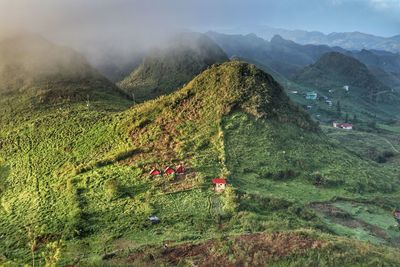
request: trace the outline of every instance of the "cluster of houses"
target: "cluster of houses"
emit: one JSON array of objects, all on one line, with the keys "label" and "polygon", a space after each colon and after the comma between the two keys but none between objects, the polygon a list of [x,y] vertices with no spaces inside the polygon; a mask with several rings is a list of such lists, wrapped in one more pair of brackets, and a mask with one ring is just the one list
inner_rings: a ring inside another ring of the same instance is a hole
[{"label": "cluster of houses", "polygon": [[[169,175],[178,174],[183,174],[186,172],[186,168],[182,165],[178,165],[175,169],[169,166],[164,169],[164,171],[162,171],[154,167],[152,169],[149,174],[149,175],[154,177],[155,176]],[[224,178],[214,178],[216,179],[212,179],[212,182],[215,186],[215,191],[218,192],[223,192],[226,188],[227,180]]]},{"label": "cluster of houses", "polygon": [[[305,96],[305,99],[310,100],[317,100],[319,99],[319,97],[317,93],[314,91],[310,91],[312,92],[307,92]],[[328,98],[330,97],[325,96],[321,96],[323,97],[320,97],[320,99],[323,99],[328,106],[331,107],[333,106],[333,101]]]},{"label": "cluster of houses", "polygon": [[177,169],[173,169],[173,168],[169,166],[164,169],[164,171],[162,171],[154,167],[150,172],[149,175],[152,176],[160,176],[164,174],[168,175],[179,174],[184,174],[186,170],[184,166],[183,165],[179,165],[175,168]]},{"label": "cluster of houses", "polygon": [[308,100],[317,100],[318,98],[318,94],[314,91],[310,92],[307,92],[305,98]]},{"label": "cluster of houses", "polygon": [[333,122],[333,126],[334,128],[338,128],[348,130],[352,130],[353,128],[353,124],[349,123],[343,123]]}]

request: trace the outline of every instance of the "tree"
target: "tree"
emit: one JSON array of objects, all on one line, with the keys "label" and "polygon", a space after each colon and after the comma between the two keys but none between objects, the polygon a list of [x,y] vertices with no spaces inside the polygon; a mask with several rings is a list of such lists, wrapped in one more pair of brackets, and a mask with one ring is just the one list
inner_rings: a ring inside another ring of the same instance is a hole
[{"label": "tree", "polygon": [[337,101],[336,109],[337,113],[337,117],[340,118],[342,114],[341,108],[341,104],[340,101]]},{"label": "tree", "polygon": [[354,123],[358,122],[357,116],[355,113],[353,116],[352,122]]},{"label": "tree", "polygon": [[346,113],[345,118],[345,122],[348,123],[349,121],[349,115],[350,114]]},{"label": "tree", "polygon": [[236,194],[232,186],[227,186],[222,197],[222,200],[223,204],[222,209],[226,215],[227,215],[231,216],[236,211],[238,207],[237,198]]}]

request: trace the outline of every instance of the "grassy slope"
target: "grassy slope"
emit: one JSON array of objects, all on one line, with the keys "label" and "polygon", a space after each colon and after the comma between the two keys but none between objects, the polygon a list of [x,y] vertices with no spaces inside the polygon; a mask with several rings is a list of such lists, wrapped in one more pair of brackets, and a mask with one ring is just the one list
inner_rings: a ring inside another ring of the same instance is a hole
[{"label": "grassy slope", "polygon": [[[81,103],[45,107],[31,111],[24,101],[20,103],[23,108],[14,111],[15,117],[3,117],[4,126],[0,135],[1,217],[0,262],[14,265],[32,262],[32,251],[37,261],[50,262],[60,249],[61,263],[72,263],[74,259],[82,264],[100,264],[101,254],[121,248],[124,255],[145,245],[159,246],[164,241],[184,242],[212,238],[222,231],[226,234],[306,228],[328,229],[320,218],[300,203],[328,200],[337,195],[365,199],[379,197],[381,192],[396,194],[398,186],[393,169],[364,162],[348,152],[329,144],[304,113],[288,102],[288,98],[272,78],[253,67],[239,62],[231,62],[208,70],[176,93],[139,105],[131,110],[121,111],[130,104],[117,98],[93,103],[89,110]],[[238,189],[238,212],[228,215],[224,210],[225,196],[215,196],[210,189],[210,180],[219,175],[227,176]],[[149,179],[147,173],[152,166],[165,167],[183,161],[190,170],[184,177]],[[318,173],[322,174],[326,183],[320,188],[314,187],[313,180]],[[151,214],[161,217],[161,224],[151,225],[146,218]],[[376,255],[377,248],[368,245],[367,252]],[[295,260],[302,262],[316,255]],[[379,261],[394,261],[380,257]],[[20,123],[12,123],[18,116]]]}]

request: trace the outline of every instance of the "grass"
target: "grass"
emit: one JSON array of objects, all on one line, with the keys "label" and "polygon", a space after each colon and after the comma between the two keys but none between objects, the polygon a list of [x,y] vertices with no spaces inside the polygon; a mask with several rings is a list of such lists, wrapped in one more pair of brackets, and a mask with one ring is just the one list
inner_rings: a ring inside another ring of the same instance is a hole
[{"label": "grass", "polygon": [[[1,105],[3,127],[0,134],[0,199],[0,264],[13,266],[50,261],[44,254],[59,257],[58,264],[100,265],[102,255],[120,249],[123,257],[127,257],[133,251],[166,243],[177,244],[205,242],[222,234],[227,236],[247,232],[296,230],[303,227],[328,231],[327,226],[306,204],[316,201],[326,201],[339,197],[371,199],[398,193],[398,177],[395,169],[364,160],[330,142],[306,114],[290,102],[280,86],[269,76],[252,66],[237,61],[210,68],[176,93],[129,108],[132,103],[116,96],[93,99],[88,109],[85,102],[71,102],[33,106],[28,105],[34,98],[14,98],[17,108]],[[169,165],[174,166],[182,162],[189,169],[184,176],[150,178],[147,172],[154,166],[162,169]],[[226,177],[235,188],[236,195],[215,195],[210,180],[218,176]],[[154,213],[162,222],[152,225],[147,218]],[[317,178],[322,180],[320,187],[314,185]],[[390,257],[381,260],[392,262]]]}]

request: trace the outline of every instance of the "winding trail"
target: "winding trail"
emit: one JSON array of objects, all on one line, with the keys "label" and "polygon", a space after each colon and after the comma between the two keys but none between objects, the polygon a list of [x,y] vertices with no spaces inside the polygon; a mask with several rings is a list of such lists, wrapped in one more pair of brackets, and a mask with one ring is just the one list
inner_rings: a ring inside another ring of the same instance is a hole
[{"label": "winding trail", "polygon": [[383,137],[382,138],[383,140],[389,144],[396,153],[400,153],[400,151],[397,149],[396,148],[389,140]]}]

